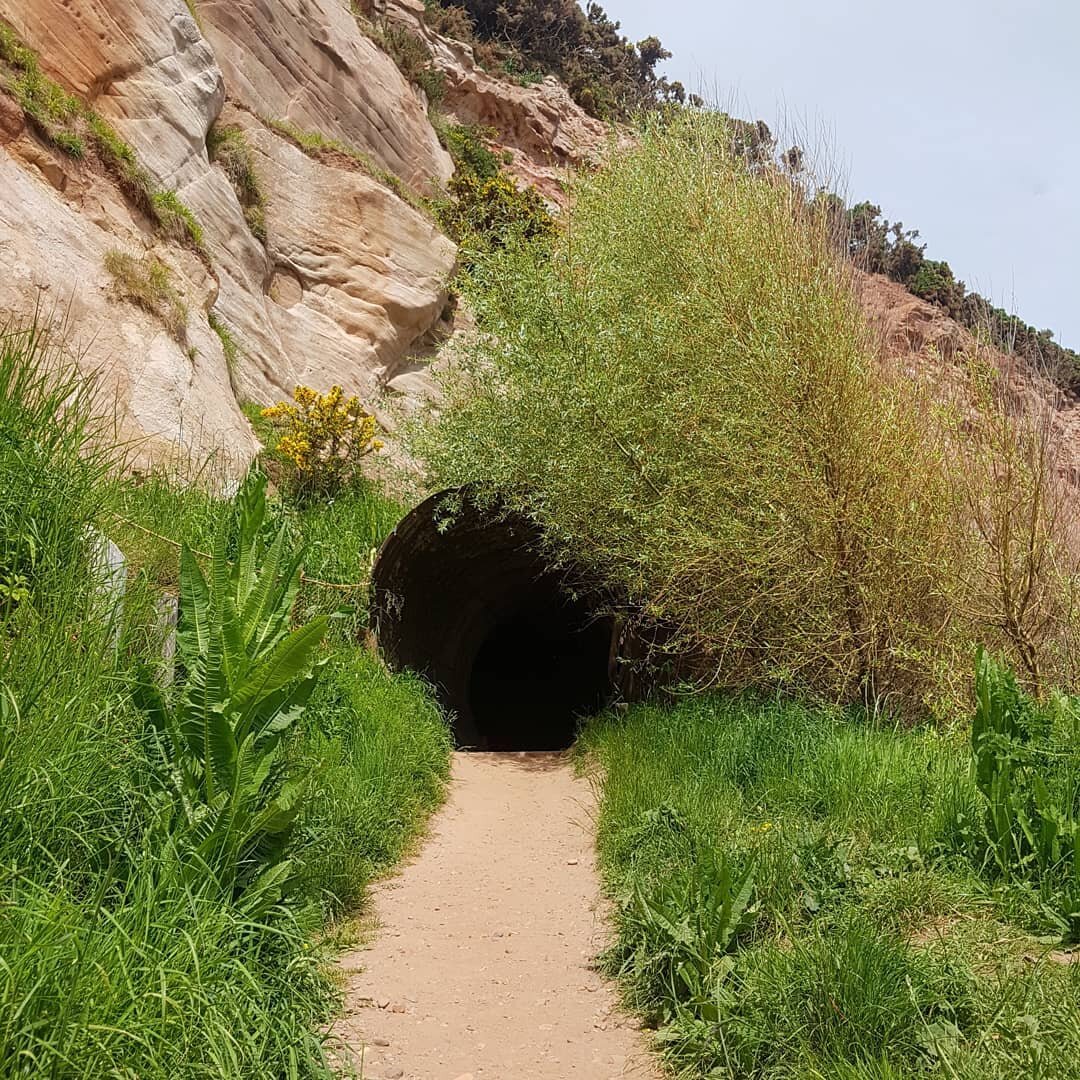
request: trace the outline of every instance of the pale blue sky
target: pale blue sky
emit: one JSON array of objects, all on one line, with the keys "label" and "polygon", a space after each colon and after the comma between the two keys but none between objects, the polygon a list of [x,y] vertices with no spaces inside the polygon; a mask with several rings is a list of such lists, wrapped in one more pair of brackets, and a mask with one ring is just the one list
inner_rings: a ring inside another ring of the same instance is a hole
[{"label": "pale blue sky", "polygon": [[930,257],[947,259],[958,277],[1038,327],[1049,327],[1064,346],[1080,347],[1080,0],[911,0],[899,5],[873,0],[664,0],[610,0],[602,6],[634,41],[655,33],[675,55],[663,72],[740,115],[810,132],[809,141],[827,140],[851,201],[869,199],[881,206],[886,217],[919,229]]}]

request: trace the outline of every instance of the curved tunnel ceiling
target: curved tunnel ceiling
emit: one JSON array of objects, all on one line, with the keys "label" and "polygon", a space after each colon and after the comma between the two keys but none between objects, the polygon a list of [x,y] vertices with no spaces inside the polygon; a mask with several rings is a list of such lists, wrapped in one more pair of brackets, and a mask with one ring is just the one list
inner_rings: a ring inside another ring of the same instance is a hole
[{"label": "curved tunnel ceiling", "polygon": [[[580,717],[598,711],[611,696],[613,665],[613,619],[597,616],[588,601],[567,595],[560,574],[552,573],[538,553],[539,532],[527,519],[484,512],[461,490],[434,495],[406,516],[378,553],[372,577],[374,631],[387,662],[393,669],[413,669],[430,679],[453,718],[456,742],[462,747],[497,750],[551,750],[570,745]],[[449,501],[456,507],[451,515],[444,511]]]}]

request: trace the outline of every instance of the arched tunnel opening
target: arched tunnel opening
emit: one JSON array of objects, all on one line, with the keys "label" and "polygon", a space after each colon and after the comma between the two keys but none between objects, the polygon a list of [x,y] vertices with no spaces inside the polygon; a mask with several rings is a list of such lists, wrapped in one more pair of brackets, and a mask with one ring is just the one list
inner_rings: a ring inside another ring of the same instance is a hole
[{"label": "arched tunnel opening", "polygon": [[600,711],[612,698],[614,665],[614,619],[598,613],[598,600],[568,592],[566,572],[554,572],[541,555],[538,528],[523,518],[482,510],[462,491],[433,496],[407,515],[380,549],[372,574],[373,626],[381,650],[390,668],[415,670],[430,681],[452,718],[457,746],[485,750],[557,750],[570,746],[581,719]]}]

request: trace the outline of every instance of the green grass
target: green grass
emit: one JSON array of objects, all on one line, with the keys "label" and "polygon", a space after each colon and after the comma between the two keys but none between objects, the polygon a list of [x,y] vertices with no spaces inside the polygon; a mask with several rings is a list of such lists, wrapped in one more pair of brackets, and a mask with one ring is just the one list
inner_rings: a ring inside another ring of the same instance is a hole
[{"label": "green grass", "polygon": [[148,216],[154,217],[153,195],[155,190],[155,183],[147,171],[141,166],[133,149],[106,121],[94,112],[88,112],[86,116],[90,139],[93,143],[100,159],[126,196]]},{"label": "green grass", "polygon": [[[673,707],[640,706],[593,721],[581,737],[582,762],[600,785],[599,846],[605,885],[615,902],[616,941],[606,957],[607,969],[618,976],[628,1004],[658,1029],[660,1044],[676,1074],[689,1077],[1055,1077],[1080,1077],[1080,1036],[1073,1005],[1080,982],[1080,964],[1064,963],[1059,927],[1039,902],[1038,890],[1024,881],[1005,882],[981,856],[978,836],[985,809],[974,781],[965,734],[883,728],[858,715],[807,708],[791,702],[717,696],[687,700]],[[725,920],[717,898],[730,891],[717,867],[751,875],[752,888]]]},{"label": "green grass", "polygon": [[[305,579],[297,600],[297,618],[310,618],[320,614],[334,614],[331,638],[338,643],[358,643],[366,625],[368,594],[367,584],[375,553],[403,515],[405,508],[365,481],[350,485],[329,501],[293,506],[278,501],[275,512],[288,518],[305,547]],[[179,575],[178,540],[186,540],[195,551],[209,552],[221,517],[229,512],[228,503],[208,494],[205,485],[219,480],[212,469],[198,483],[180,487],[161,474],[151,474],[118,489],[111,533],[142,575],[159,587],[175,593]]]},{"label": "green grass", "polygon": [[295,750],[301,766],[324,769],[320,791],[300,825],[300,851],[306,867],[307,886],[333,913],[359,903],[367,883],[390,867],[410,848],[431,811],[441,803],[446,780],[450,746],[449,727],[424,686],[415,677],[390,675],[375,654],[353,648],[337,650],[311,704],[311,731]]},{"label": "green grass", "polygon": [[[147,752],[145,722],[132,697],[140,663],[159,669],[162,635],[153,613],[162,593],[176,590],[176,539],[208,551],[216,534],[237,535],[233,503],[155,475],[130,481],[112,450],[91,385],[65,368],[62,353],[34,331],[0,332],[0,812],[6,825],[0,832],[0,1075],[69,1078],[329,1077],[320,1028],[331,1015],[337,998],[322,931],[326,918],[358,902],[372,877],[386,870],[415,837],[443,792],[450,746],[446,724],[423,685],[391,675],[341,631],[328,643],[326,676],[300,730],[290,737],[278,780],[305,775],[310,783],[290,853],[299,870],[299,892],[254,920],[209,877],[182,878],[161,851],[162,805]],[[87,530],[93,526],[111,535],[130,559],[123,617],[97,582]],[[389,523],[385,517],[338,513],[333,529],[357,533],[322,541],[321,568],[346,570],[349,547],[365,553]],[[276,504],[270,516],[313,534],[329,529],[312,506],[302,521],[290,507]],[[134,521],[165,540],[120,520]]]},{"label": "green grass", "polygon": [[249,228],[256,239],[265,244],[267,240],[265,195],[255,167],[252,148],[243,129],[235,125],[215,125],[207,135],[208,152],[212,162],[220,166],[230,180],[239,201]]},{"label": "green grass", "polygon": [[221,343],[228,370],[232,375],[241,352],[240,346],[235,336],[223,319],[212,310],[207,315],[209,326],[218,337]]},{"label": "green grass", "polygon": [[167,266],[153,255],[148,254],[140,258],[116,249],[105,252],[104,265],[113,282],[113,290],[116,297],[129,301],[160,320],[175,340],[182,344],[186,343],[188,308],[174,285],[171,272]]},{"label": "green grass", "polygon": [[163,231],[174,240],[191,247],[205,256],[204,231],[191,211],[172,190],[160,190],[153,193],[151,201],[155,217]]}]

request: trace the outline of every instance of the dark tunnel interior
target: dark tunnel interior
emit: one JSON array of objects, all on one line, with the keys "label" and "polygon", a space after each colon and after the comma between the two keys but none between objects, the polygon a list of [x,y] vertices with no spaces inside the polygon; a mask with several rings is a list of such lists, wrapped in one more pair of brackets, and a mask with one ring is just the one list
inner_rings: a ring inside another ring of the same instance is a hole
[{"label": "dark tunnel interior", "polygon": [[573,741],[579,717],[597,712],[605,702],[610,686],[608,671],[611,631],[609,622],[592,620],[570,603],[559,605],[553,596],[549,604],[528,604],[493,626],[481,644],[472,663],[468,689],[468,708],[482,744],[492,750],[548,750],[565,748]]},{"label": "dark tunnel interior", "polygon": [[567,593],[564,575],[550,572],[537,552],[537,532],[529,523],[486,514],[466,500],[448,524],[440,511],[445,496],[429,499],[404,519],[380,551],[373,572],[373,621],[380,648],[392,669],[412,669],[429,678],[452,717],[458,747],[488,750],[555,750],[570,746],[581,719],[602,709],[612,694],[612,620],[595,614],[595,604]]}]

